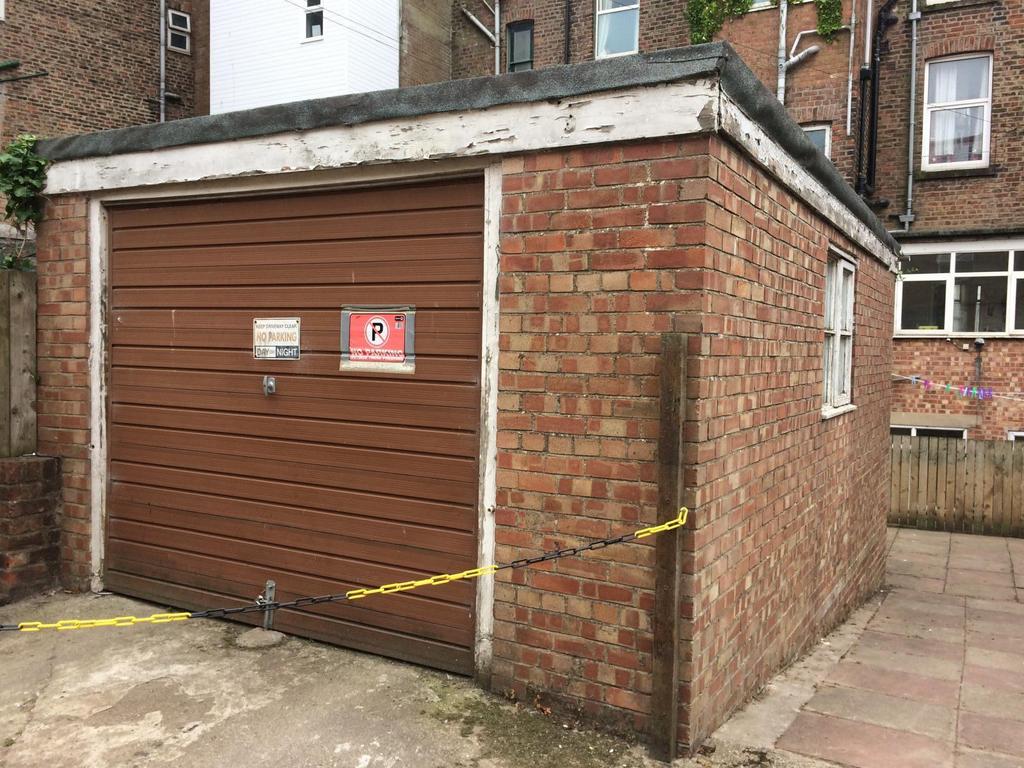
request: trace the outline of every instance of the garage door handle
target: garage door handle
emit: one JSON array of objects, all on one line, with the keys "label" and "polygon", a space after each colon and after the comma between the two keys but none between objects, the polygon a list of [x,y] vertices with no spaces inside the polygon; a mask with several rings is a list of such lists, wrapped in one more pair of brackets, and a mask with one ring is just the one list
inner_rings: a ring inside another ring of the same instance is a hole
[{"label": "garage door handle", "polygon": [[263,392],[265,396],[276,394],[276,378],[272,376],[264,376],[263,381]]}]

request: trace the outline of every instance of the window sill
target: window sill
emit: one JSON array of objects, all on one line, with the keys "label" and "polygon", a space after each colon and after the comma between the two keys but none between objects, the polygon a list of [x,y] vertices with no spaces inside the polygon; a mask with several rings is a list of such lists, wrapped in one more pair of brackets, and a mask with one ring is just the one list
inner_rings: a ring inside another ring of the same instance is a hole
[{"label": "window sill", "polygon": [[919,170],[915,171],[914,176],[915,181],[922,181],[965,178],[976,177],[994,177],[998,175],[1002,168],[998,165],[992,165],[984,167],[951,169],[943,170]]},{"label": "window sill", "polygon": [[307,38],[302,41],[302,44],[306,44],[320,42],[324,40],[324,36],[321,35],[317,37]]},{"label": "window sill", "polygon": [[603,54],[595,53],[595,61],[619,58],[635,55],[639,53],[639,49],[634,51],[609,54]]},{"label": "window sill", "polygon": [[[766,2],[764,3],[759,3],[752,6],[747,13],[770,10],[778,11],[778,2]],[[811,0],[791,0],[790,5],[801,5],[809,3]],[[975,0],[978,2],[997,2],[997,0]],[[961,0],[964,2],[968,2],[970,0]],[[741,16],[735,18],[743,18]]]},{"label": "window sill", "polygon": [[893,334],[894,340],[905,339],[931,339],[941,341],[949,339],[973,340],[978,338],[993,339],[1024,339],[1024,330],[1011,332],[955,332],[931,331],[926,332],[908,331],[899,331]]},{"label": "window sill", "polygon": [[975,6],[998,5],[1000,0],[952,0],[948,2],[928,2],[926,1],[922,7],[918,7],[921,13],[931,13],[949,10],[956,10]]},{"label": "window sill", "polygon": [[822,407],[821,412],[822,420],[828,420],[857,410],[857,406],[853,403],[835,407],[830,406]]}]

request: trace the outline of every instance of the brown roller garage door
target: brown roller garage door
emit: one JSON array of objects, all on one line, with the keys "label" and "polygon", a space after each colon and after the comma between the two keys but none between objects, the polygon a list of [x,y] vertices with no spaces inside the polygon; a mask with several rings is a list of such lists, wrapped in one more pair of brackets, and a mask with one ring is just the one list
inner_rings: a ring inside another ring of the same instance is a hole
[{"label": "brown roller garage door", "polygon": [[[105,580],[111,590],[191,609],[248,603],[274,578],[281,600],[473,568],[476,563],[483,230],[483,183],[476,178],[406,186],[114,208],[110,212],[110,463]],[[464,673],[473,671],[474,585],[458,584],[278,614],[274,625],[282,630]],[[342,305],[416,305],[416,369],[414,375],[339,371]],[[301,317],[301,359],[282,361],[253,360],[253,319]],[[277,394],[263,395],[263,376],[276,376]]]}]

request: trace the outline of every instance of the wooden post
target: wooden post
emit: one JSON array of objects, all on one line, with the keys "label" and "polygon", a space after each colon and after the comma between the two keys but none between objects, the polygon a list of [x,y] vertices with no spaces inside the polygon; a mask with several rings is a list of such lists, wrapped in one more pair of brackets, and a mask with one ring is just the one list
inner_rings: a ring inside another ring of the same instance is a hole
[{"label": "wooden post", "polygon": [[[680,530],[675,530],[658,536],[655,542],[655,586],[653,628],[651,719],[651,753],[657,759],[670,763],[677,755],[679,704],[678,700],[680,643],[679,628],[681,567]],[[665,332],[662,337],[659,440],[658,449],[658,523],[666,522],[678,516],[683,490],[682,453],[686,390],[686,335]]]},{"label": "wooden post", "polygon": [[0,457],[14,457],[33,453],[36,449],[36,273],[11,270],[0,270]]}]

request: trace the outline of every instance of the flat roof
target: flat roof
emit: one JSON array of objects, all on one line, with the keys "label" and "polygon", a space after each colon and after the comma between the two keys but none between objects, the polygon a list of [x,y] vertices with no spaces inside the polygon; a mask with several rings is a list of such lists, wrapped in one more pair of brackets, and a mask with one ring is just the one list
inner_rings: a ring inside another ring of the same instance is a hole
[{"label": "flat roof", "polygon": [[879,219],[833,165],[807,138],[805,133],[726,42],[712,43],[505,75],[449,81],[420,86],[310,100],[41,141],[38,151],[52,162],[58,162],[226,141],[442,113],[478,111],[501,105],[560,100],[599,92],[713,78],[727,96],[894,252],[900,248]]}]

